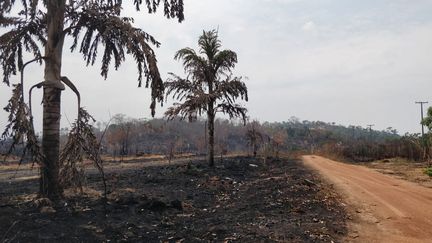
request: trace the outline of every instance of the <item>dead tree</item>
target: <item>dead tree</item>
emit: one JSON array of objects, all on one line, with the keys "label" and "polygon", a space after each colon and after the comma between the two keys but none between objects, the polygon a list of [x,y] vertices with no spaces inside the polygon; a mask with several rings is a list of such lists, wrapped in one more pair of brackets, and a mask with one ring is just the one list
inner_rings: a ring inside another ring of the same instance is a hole
[{"label": "dead tree", "polygon": [[[65,88],[65,76],[61,71],[65,39],[70,36],[73,42],[69,50],[81,53],[87,65],[94,65],[98,57],[102,56],[101,75],[106,79],[111,63],[116,70],[124,61],[127,54],[131,55],[137,64],[138,74],[138,86],[142,85],[143,77],[147,78],[145,84],[152,89],[152,101],[150,107],[154,115],[156,102],[163,102],[163,82],[158,71],[156,58],[151,46],[160,46],[155,38],[142,30],[133,26],[133,19],[129,17],[124,17],[122,11],[126,1],[116,0],[94,0],[90,1],[80,0],[73,1],[59,0],[24,0],[18,1],[12,0],[0,1],[0,27],[5,28],[6,33],[0,36],[0,63],[3,73],[3,82],[9,85],[11,76],[24,69],[24,53],[26,52],[35,59],[31,60],[45,65],[43,81],[34,87],[43,88],[43,129],[42,142],[40,147],[31,126],[32,122],[24,99],[23,80],[17,88],[18,93],[13,95],[19,97],[19,101],[12,104],[19,106],[8,107],[11,113],[10,122],[4,135],[19,139],[26,136],[29,151],[34,154],[34,158],[41,166],[40,192],[41,196],[56,200],[62,197],[63,193],[59,175],[60,167],[59,159],[60,155],[60,121],[61,93]],[[162,4],[166,17],[183,21],[183,0],[155,0],[141,1],[135,0],[129,5],[139,11],[143,4],[149,13],[154,13]],[[17,118],[21,120],[21,128],[13,125]],[[13,16],[15,12],[19,13]]]}]

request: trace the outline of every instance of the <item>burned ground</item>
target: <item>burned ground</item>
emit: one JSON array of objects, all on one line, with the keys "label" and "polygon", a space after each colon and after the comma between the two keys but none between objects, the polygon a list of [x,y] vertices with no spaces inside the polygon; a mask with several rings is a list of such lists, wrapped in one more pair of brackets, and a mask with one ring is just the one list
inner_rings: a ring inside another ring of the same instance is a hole
[{"label": "burned ground", "polygon": [[260,160],[244,157],[236,157],[218,161],[217,168],[208,168],[204,161],[194,160],[187,164],[164,166],[138,166],[125,169],[108,169],[109,194],[106,206],[100,196],[101,181],[97,174],[90,174],[87,178],[87,185],[82,193],[67,191],[65,200],[62,207],[52,207],[34,199],[38,183],[36,179],[8,181],[2,181],[0,185],[0,236],[4,242],[51,242],[55,241],[98,242],[235,242],[339,242],[347,233],[346,221],[347,215],[338,196],[332,191],[331,186],[320,181],[318,176],[306,169],[299,161],[285,159],[269,161],[265,166]]}]

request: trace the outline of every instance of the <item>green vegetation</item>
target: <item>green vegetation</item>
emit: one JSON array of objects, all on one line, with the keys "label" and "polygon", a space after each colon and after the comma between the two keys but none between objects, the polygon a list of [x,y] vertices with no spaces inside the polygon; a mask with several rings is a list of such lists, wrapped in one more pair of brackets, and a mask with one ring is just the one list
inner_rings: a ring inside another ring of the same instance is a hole
[{"label": "green vegetation", "polygon": [[430,177],[432,177],[432,167],[429,167],[425,169],[424,173]]}]

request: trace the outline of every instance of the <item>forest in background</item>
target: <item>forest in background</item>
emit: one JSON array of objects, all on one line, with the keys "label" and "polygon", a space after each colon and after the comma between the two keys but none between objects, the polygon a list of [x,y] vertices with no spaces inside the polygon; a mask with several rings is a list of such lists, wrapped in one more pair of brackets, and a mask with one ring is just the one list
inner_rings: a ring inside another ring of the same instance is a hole
[{"label": "forest in background", "polygon": [[[370,129],[359,126],[346,126],[318,121],[303,121],[293,116],[288,121],[280,122],[261,122],[255,121],[249,122],[245,125],[240,121],[231,121],[224,119],[215,119],[215,155],[221,156],[231,153],[247,153],[251,156],[255,151],[258,156],[277,157],[280,153],[289,154],[301,154],[306,153],[327,155],[353,161],[370,161],[396,157],[400,157],[416,161],[428,159],[429,152],[425,149],[429,134],[422,139],[419,134],[411,134],[399,135],[396,130],[390,127],[382,131]],[[207,125],[204,119],[192,122],[176,119],[169,121],[162,119],[135,119],[122,114],[117,114],[108,122],[104,123],[98,122],[94,124],[94,131],[100,142],[102,154],[112,156],[120,159],[125,156],[161,155],[171,158],[181,154],[200,155],[206,155],[206,133]],[[65,144],[67,140],[68,129],[64,127],[61,131],[61,145]],[[7,153],[9,141],[1,141],[1,153]],[[18,155],[23,151],[18,146],[14,154]]]}]

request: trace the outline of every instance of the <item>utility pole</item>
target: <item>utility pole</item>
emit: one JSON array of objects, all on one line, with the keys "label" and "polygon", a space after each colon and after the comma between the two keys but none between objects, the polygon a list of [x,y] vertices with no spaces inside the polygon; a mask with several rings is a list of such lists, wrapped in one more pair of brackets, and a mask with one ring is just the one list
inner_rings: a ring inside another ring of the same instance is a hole
[{"label": "utility pole", "polygon": [[417,101],[414,103],[419,104],[420,104],[421,108],[421,121],[420,123],[422,127],[422,137],[424,137],[424,127],[422,123],[423,119],[424,119],[423,110],[423,105],[429,103],[426,101]]}]

